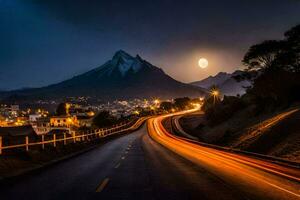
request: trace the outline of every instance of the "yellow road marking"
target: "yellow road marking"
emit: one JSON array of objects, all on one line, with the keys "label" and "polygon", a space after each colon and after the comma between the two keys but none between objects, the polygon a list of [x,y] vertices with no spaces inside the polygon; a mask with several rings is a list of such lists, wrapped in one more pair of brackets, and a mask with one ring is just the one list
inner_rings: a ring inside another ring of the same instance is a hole
[{"label": "yellow road marking", "polygon": [[105,187],[108,183],[109,182],[109,178],[105,178],[102,182],[97,188],[96,191],[97,193],[102,192]]}]

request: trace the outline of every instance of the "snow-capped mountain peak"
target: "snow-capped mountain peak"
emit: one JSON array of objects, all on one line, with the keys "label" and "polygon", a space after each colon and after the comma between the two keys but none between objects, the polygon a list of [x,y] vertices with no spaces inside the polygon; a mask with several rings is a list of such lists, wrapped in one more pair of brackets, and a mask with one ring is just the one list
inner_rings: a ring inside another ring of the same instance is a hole
[{"label": "snow-capped mountain peak", "polygon": [[117,67],[122,75],[125,76],[127,72],[131,69],[135,72],[139,71],[139,70],[142,66],[142,60],[139,56],[135,57],[133,57],[128,54],[124,51],[122,50],[120,50],[116,52],[111,61],[113,66]]}]

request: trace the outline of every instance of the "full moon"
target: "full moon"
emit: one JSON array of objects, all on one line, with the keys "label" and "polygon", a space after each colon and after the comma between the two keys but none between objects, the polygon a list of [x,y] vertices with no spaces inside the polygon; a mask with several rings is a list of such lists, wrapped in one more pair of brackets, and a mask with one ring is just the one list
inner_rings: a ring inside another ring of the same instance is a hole
[{"label": "full moon", "polygon": [[198,65],[202,68],[206,68],[208,65],[208,60],[204,58],[200,58],[198,62]]}]

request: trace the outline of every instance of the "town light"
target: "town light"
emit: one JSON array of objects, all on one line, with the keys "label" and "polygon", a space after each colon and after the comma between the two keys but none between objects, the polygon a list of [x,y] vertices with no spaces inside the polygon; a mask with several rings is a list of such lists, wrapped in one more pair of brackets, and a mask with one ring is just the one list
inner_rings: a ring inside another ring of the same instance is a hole
[{"label": "town light", "polygon": [[155,110],[155,107],[151,106],[150,107],[151,110]]},{"label": "town light", "polygon": [[65,106],[67,115],[69,115],[69,110],[71,106],[69,103],[65,103],[67,104]]},{"label": "town light", "polygon": [[161,102],[157,99],[155,99],[154,102],[155,104],[159,104]]},{"label": "town light", "polygon": [[91,110],[88,114],[88,116],[92,117],[93,116],[96,114],[92,111]]}]

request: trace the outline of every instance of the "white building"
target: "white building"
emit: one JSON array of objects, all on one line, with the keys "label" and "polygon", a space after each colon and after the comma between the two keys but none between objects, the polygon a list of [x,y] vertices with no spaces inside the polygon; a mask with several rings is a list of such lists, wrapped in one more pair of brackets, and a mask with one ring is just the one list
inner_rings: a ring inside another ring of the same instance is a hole
[{"label": "white building", "polygon": [[36,122],[39,117],[40,119],[41,115],[42,114],[31,114],[30,116],[29,114],[29,119],[30,123]]}]

